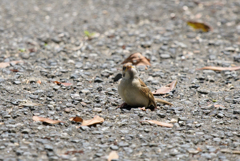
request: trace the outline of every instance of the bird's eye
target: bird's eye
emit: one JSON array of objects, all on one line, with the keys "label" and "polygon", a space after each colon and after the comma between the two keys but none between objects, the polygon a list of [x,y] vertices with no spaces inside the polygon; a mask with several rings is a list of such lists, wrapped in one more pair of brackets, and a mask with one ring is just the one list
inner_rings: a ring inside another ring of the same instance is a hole
[{"label": "bird's eye", "polygon": [[126,67],[124,65],[123,70],[126,70]]}]

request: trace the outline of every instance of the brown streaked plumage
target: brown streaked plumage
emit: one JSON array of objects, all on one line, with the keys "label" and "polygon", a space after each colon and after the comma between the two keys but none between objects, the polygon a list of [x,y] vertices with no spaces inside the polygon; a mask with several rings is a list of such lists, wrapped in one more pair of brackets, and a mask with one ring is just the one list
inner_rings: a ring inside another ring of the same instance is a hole
[{"label": "brown streaked plumage", "polygon": [[118,86],[118,92],[121,97],[125,102],[128,105],[132,106],[145,107],[149,107],[153,106],[155,108],[157,107],[154,96],[153,95],[149,88],[146,85],[139,77],[138,79],[138,74],[134,66],[133,66],[129,64],[125,64],[124,66],[123,64],[123,72],[122,70],[123,77],[120,82]]}]

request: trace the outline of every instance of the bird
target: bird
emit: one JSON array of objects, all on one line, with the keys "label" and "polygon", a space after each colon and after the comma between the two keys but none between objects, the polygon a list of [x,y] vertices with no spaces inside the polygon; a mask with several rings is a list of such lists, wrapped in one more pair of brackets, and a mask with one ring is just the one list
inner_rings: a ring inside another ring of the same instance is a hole
[{"label": "bird", "polygon": [[151,91],[143,81],[139,78],[138,73],[135,66],[133,66],[129,63],[125,64],[124,63],[122,70],[122,78],[119,83],[118,86],[118,93],[125,103],[119,106],[121,108],[128,105],[131,106],[142,107],[149,108],[152,110],[156,109],[157,107],[156,101],[159,102],[167,104],[172,105],[172,104],[166,101],[159,99],[155,99]]}]

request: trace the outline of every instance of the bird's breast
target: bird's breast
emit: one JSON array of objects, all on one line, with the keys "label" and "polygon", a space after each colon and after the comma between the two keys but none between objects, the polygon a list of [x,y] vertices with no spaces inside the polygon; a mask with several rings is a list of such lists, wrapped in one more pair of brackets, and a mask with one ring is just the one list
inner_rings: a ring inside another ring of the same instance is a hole
[{"label": "bird's breast", "polygon": [[137,80],[122,79],[118,87],[118,90],[119,94],[124,101],[129,105],[132,106],[146,107],[148,106],[149,98],[145,97],[141,92],[140,90],[141,86],[140,87],[140,82]]}]

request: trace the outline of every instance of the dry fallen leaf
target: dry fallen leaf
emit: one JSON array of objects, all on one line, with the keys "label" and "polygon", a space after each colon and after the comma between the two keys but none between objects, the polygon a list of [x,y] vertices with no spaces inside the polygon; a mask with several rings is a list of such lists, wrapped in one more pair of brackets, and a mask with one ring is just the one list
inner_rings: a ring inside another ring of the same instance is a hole
[{"label": "dry fallen leaf", "polygon": [[216,104],[216,105],[213,106],[217,108],[220,107],[227,108],[225,106]]},{"label": "dry fallen leaf", "polygon": [[21,61],[12,61],[10,62],[1,62],[0,64],[0,68],[5,68],[9,66],[11,65],[9,64],[17,64],[23,62]]},{"label": "dry fallen leaf", "polygon": [[88,120],[84,120],[82,121],[82,125],[80,126],[87,126],[96,124],[101,123],[105,122],[104,121],[104,119],[96,115],[93,119]]},{"label": "dry fallen leaf", "polygon": [[10,69],[10,71],[15,72],[19,72],[19,70],[17,69]]},{"label": "dry fallen leaf", "polygon": [[24,106],[25,107],[31,107],[38,106],[42,105],[42,104],[30,102],[28,101],[24,102],[23,102],[19,104],[20,107]]},{"label": "dry fallen leaf", "polygon": [[172,124],[161,122],[154,120],[145,120],[140,122],[147,122],[151,124],[156,124],[160,126],[172,128],[173,126],[173,124]]},{"label": "dry fallen leaf", "polygon": [[82,150],[71,150],[73,151],[68,151],[63,154],[68,155],[70,155],[78,153],[82,153],[81,154],[85,152]]},{"label": "dry fallen leaf", "polygon": [[202,30],[203,32],[207,32],[211,30],[211,27],[208,25],[204,23],[192,21],[187,21],[187,25],[188,25],[197,30]]},{"label": "dry fallen leaf", "polygon": [[73,84],[71,83],[64,83],[57,81],[53,81],[55,84],[60,85],[67,86],[71,86]]},{"label": "dry fallen leaf", "polygon": [[202,152],[202,149],[198,147],[197,150],[197,151]]},{"label": "dry fallen leaf", "polygon": [[40,84],[41,84],[41,80],[38,80],[37,83]]},{"label": "dry fallen leaf", "polygon": [[240,70],[240,66],[232,67],[220,67],[210,66],[206,66],[206,67],[195,69],[198,70],[207,70],[222,71],[229,71]]},{"label": "dry fallen leaf", "polygon": [[115,151],[111,151],[108,157],[108,161],[110,161],[114,159],[117,159],[115,160],[119,159],[118,153]]},{"label": "dry fallen leaf", "polygon": [[165,86],[161,87],[162,88],[155,90],[157,91],[151,92],[155,95],[160,94],[165,94],[170,92],[175,88],[177,84],[177,80],[174,80],[173,82]]},{"label": "dry fallen leaf", "polygon": [[71,86],[73,84],[69,83],[61,83],[61,85],[67,86]]},{"label": "dry fallen leaf", "polygon": [[39,121],[44,122],[51,124],[56,124],[61,122],[64,123],[63,121],[55,120],[54,120],[47,118],[37,116],[33,116],[33,118],[31,118],[35,121]]},{"label": "dry fallen leaf", "polygon": [[52,81],[56,84],[59,85],[61,85],[61,82],[57,81]]},{"label": "dry fallen leaf", "polygon": [[145,65],[143,66],[151,65],[150,62],[150,60],[145,57],[140,54],[142,53],[135,53],[133,54],[132,54],[126,59],[122,62],[122,64],[131,63],[134,65],[138,66],[139,65]]},{"label": "dry fallen leaf", "polygon": [[83,122],[83,119],[81,117],[75,116],[77,117],[73,117],[68,120],[78,122]]}]

